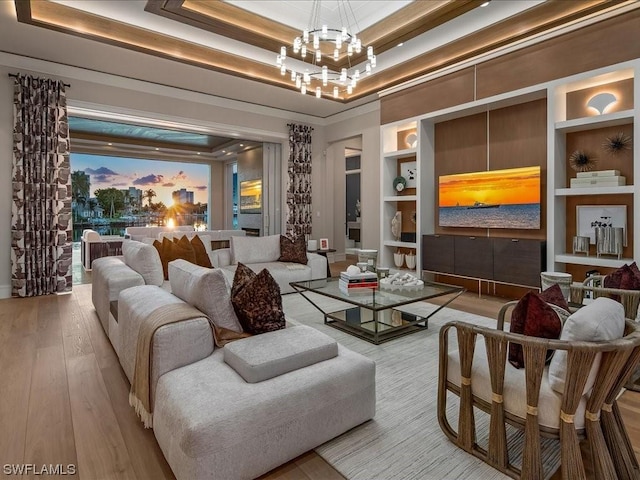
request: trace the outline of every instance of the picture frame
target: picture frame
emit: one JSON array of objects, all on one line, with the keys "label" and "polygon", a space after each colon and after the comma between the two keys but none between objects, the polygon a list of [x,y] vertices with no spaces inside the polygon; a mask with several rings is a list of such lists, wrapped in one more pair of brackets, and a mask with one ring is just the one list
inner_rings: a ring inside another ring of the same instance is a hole
[{"label": "picture frame", "polygon": [[329,239],[327,238],[320,238],[319,241],[319,250],[328,250],[329,248]]},{"label": "picture frame", "polygon": [[626,205],[578,205],[576,208],[576,235],[590,238],[590,244],[595,244],[595,228],[600,223],[605,222],[613,227],[622,227],[624,231],[624,241],[623,245],[627,247],[627,209]]},{"label": "picture frame", "polygon": [[417,188],[417,161],[411,161],[409,162],[404,162],[400,164],[400,176],[406,180],[406,188]]},{"label": "picture frame", "polygon": [[254,180],[240,181],[240,213],[245,214],[260,214],[262,205],[262,179],[256,179]]}]

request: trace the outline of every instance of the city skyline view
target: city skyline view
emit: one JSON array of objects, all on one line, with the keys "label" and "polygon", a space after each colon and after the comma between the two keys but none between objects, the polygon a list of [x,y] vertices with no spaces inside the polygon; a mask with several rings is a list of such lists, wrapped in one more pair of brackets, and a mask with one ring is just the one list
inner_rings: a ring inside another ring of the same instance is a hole
[{"label": "city skyline view", "polygon": [[153,202],[161,202],[167,206],[172,205],[172,192],[184,188],[194,192],[194,203],[207,203],[210,169],[208,165],[202,164],[163,161],[85,154],[71,153],[71,170],[84,172],[90,176],[90,196],[95,197],[95,190],[100,189],[114,188],[122,190],[133,186],[144,191],[152,188],[156,194]]}]

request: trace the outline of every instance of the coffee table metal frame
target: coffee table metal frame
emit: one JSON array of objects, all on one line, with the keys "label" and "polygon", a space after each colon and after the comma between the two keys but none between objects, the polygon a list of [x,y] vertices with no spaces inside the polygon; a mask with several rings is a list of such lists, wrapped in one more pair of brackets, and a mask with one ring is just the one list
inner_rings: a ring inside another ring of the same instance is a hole
[{"label": "coffee table metal frame", "polygon": [[[289,283],[292,287],[324,315],[324,323],[334,328],[341,330],[377,345],[395,338],[417,332],[428,328],[428,321],[431,317],[458,297],[466,290],[462,287],[427,281],[421,290],[413,291],[395,291],[376,289],[366,289],[366,292],[349,295],[342,292],[338,286],[338,278]],[[448,300],[424,317],[398,310],[397,307],[448,295]],[[324,310],[310,297],[310,292],[338,300],[353,306],[341,310],[330,312]]]}]

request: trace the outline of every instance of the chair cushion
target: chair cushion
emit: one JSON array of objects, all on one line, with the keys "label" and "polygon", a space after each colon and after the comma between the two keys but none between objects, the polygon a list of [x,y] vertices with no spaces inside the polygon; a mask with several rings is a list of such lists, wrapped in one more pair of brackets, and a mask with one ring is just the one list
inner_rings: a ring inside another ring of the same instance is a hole
[{"label": "chair cushion", "polygon": [[279,261],[284,262],[292,262],[306,265],[308,261],[306,247],[306,243],[304,236],[300,235],[294,240],[281,234],[280,239],[280,254]]},{"label": "chair cushion", "polygon": [[[513,310],[511,317],[510,332],[549,339],[558,339],[561,333],[562,325],[560,317],[550,304],[558,306],[568,311],[568,306],[559,285],[555,284],[539,294],[535,292],[529,292],[523,296]],[[522,346],[516,343],[510,343],[508,358],[510,363],[517,368],[524,368],[524,358]],[[554,352],[548,351],[548,360]]]},{"label": "chair cushion", "polygon": [[231,236],[230,243],[232,263],[241,263],[248,264],[255,263],[276,262],[280,257],[280,235],[270,235],[272,236],[256,237]]},{"label": "chair cushion", "polygon": [[266,268],[257,274],[243,264],[238,264],[234,278],[231,298],[233,306],[244,331],[254,334],[258,334],[285,328],[285,319],[282,307],[282,300],[279,286]]},{"label": "chair cushion", "polygon": [[[525,420],[527,411],[525,370],[516,368],[507,362],[505,369],[503,396],[504,407],[507,412]],[[471,378],[471,387],[473,395],[488,403],[492,402],[491,382],[485,342],[483,337],[479,336],[475,345]],[[549,428],[558,429],[560,425],[560,413],[563,396],[551,388],[547,372],[550,367],[546,367],[542,377],[538,406],[538,420],[540,425]],[[451,350],[448,354],[447,371],[447,380],[460,388],[461,382],[459,352]],[[574,417],[576,430],[584,428],[584,413],[586,406],[587,396],[582,396]]]},{"label": "chair cushion", "polygon": [[224,348],[224,361],[229,365],[249,383],[256,383],[338,356],[337,341],[313,328],[305,326],[295,326],[288,328],[263,334],[229,344]]},{"label": "chair cushion", "polygon": [[[589,304],[579,309],[568,318],[563,327],[560,339],[568,341],[606,341],[621,338],[624,332],[625,320],[623,305],[613,300],[605,297],[599,297]],[[564,392],[567,364],[567,351],[561,350],[556,352],[549,367],[549,383],[554,390],[560,393]],[[601,354],[598,354],[592,365],[590,373],[585,387],[584,392],[590,391],[594,383],[600,364]]]},{"label": "chair cushion", "polygon": [[180,259],[169,262],[169,277],[172,293],[179,298],[200,310],[215,326],[236,332],[242,332],[242,327],[237,317],[230,298],[230,287],[224,274],[221,270],[202,267]]},{"label": "chair cushion", "polygon": [[127,240],[123,242],[122,248],[125,264],[142,276],[146,284],[160,286],[163,282],[162,264],[158,252],[153,246],[132,240]]}]

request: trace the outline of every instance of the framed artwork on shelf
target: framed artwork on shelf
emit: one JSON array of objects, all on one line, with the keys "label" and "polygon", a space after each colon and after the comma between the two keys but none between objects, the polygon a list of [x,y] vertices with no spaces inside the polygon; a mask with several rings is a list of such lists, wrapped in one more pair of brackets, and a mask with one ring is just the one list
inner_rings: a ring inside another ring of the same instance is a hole
[{"label": "framed artwork on shelf", "polygon": [[400,176],[406,180],[406,188],[417,188],[417,161],[412,161],[410,162],[404,162],[400,164]]},{"label": "framed artwork on shelf", "polygon": [[626,205],[577,205],[576,210],[577,227],[576,236],[589,237],[591,244],[596,244],[595,233],[595,227],[619,227],[623,228],[624,247],[627,245],[627,209]]},{"label": "framed artwork on shelf", "polygon": [[319,249],[322,250],[328,250],[329,248],[329,242],[328,238],[320,238],[319,241]]}]

